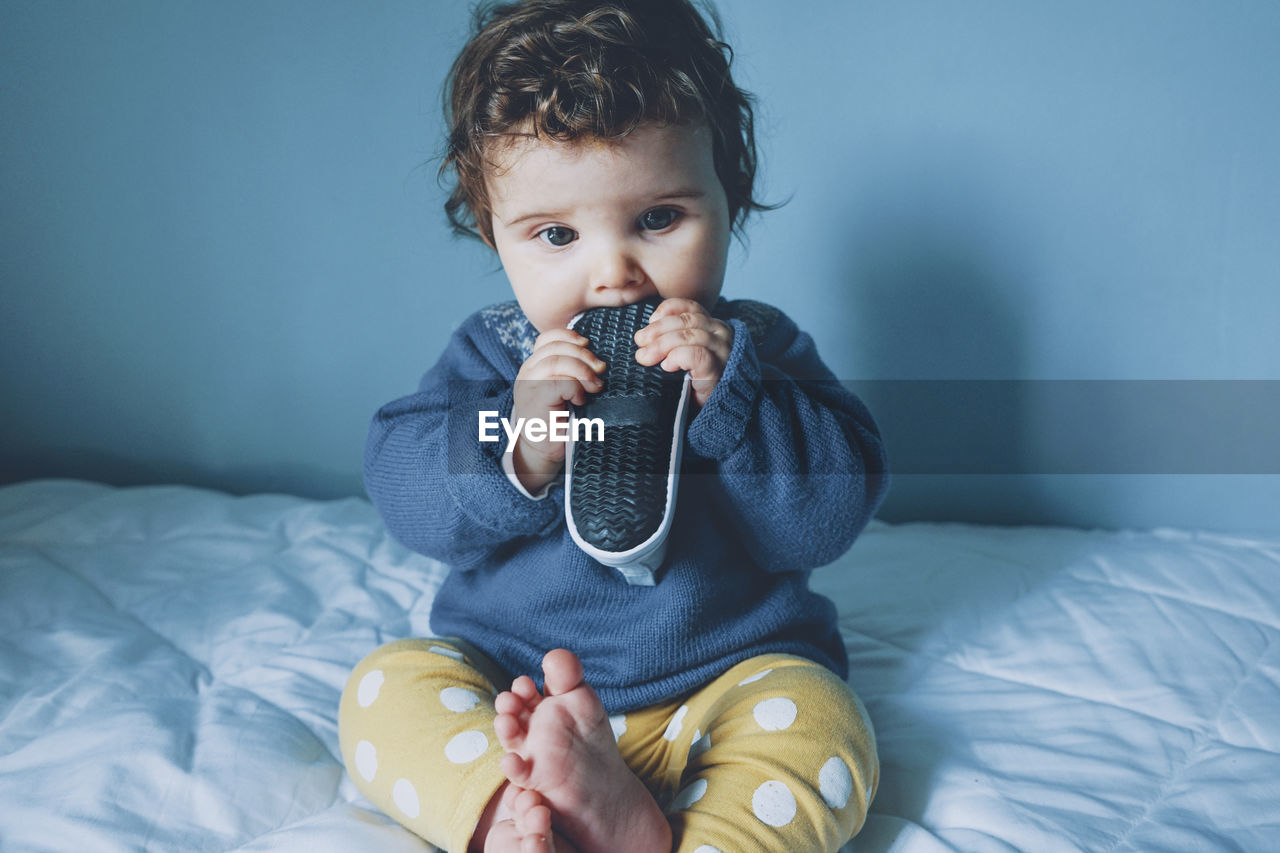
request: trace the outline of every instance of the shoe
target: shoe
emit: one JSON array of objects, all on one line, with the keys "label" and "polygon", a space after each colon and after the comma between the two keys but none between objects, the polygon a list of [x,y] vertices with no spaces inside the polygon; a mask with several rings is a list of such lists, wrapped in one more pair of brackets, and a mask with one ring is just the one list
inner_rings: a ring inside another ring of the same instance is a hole
[{"label": "shoe", "polygon": [[[647,366],[636,363],[634,334],[647,325],[658,299],[621,307],[592,309],[574,318],[568,326],[589,339],[588,348],[607,364],[601,391],[588,396],[583,406],[574,407],[570,422],[570,440],[566,449],[566,516],[569,532],[580,548],[598,562],[617,569],[633,585],[653,586],[666,551],[666,541],[674,515],[690,385],[688,373],[668,373],[657,365]],[[576,421],[599,419],[604,428],[588,431]]]}]

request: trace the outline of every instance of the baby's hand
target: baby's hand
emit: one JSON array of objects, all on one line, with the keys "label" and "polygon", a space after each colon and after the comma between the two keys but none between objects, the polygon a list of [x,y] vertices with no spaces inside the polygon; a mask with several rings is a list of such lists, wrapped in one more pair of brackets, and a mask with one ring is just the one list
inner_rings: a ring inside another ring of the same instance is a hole
[{"label": "baby's hand", "polygon": [[[535,341],[533,352],[520,368],[514,385],[511,421],[516,424],[519,418],[551,421],[551,412],[567,410],[569,404],[583,405],[587,394],[599,391],[604,385],[598,374],[605,370],[605,364],[586,348],[589,339],[569,329],[552,329],[540,335]],[[564,442],[548,438],[537,442],[528,440],[522,431],[513,449],[513,466],[520,481],[530,493],[535,493],[559,474],[565,455]]]},{"label": "baby's hand", "polygon": [[681,298],[671,298],[663,301],[654,311],[647,326],[636,333],[635,340],[640,347],[636,353],[636,360],[643,365],[660,364],[663,370],[670,372],[684,370],[690,373],[693,398],[698,408],[704,405],[720,379],[732,348],[734,333],[731,326],[711,316],[701,304],[693,300]]}]

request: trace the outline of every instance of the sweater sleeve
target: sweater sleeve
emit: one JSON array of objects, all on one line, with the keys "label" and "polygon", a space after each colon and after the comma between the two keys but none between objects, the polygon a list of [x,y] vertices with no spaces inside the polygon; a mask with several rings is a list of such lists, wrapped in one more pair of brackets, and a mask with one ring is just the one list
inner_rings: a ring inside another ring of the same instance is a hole
[{"label": "sweater sleeve", "polygon": [[[494,551],[521,537],[542,535],[556,526],[563,516],[562,500],[533,500],[516,489],[502,468],[501,459],[508,441],[496,418],[512,414],[512,382],[495,362],[496,348],[476,340],[486,331],[474,317],[455,332],[441,358],[422,379],[418,392],[385,405],[373,417],[365,447],[364,474],[366,489],[393,536],[408,547],[465,571],[487,561]],[[492,412],[494,442],[479,441],[481,412]]]},{"label": "sweater sleeve", "polygon": [[829,563],[845,552],[874,514],[888,489],[885,449],[872,416],[860,400],[838,381],[819,357],[812,338],[778,310],[755,302],[727,303],[728,322],[734,329],[733,347],[720,382],[691,423],[687,435],[687,447],[711,464],[722,486],[718,491],[721,507],[761,566],[771,571],[807,570]]}]

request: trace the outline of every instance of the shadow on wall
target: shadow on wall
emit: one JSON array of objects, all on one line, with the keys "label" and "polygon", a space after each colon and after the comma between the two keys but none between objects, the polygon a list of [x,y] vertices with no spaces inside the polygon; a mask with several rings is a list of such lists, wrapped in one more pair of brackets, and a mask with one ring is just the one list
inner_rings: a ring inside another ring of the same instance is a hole
[{"label": "shadow on wall", "polygon": [[1013,191],[1002,193],[998,165],[953,150],[944,158],[894,156],[892,169],[867,164],[863,174],[876,174],[876,179],[847,193],[857,203],[843,220],[851,223],[844,268],[843,315],[854,319],[850,345],[859,349],[850,362],[864,364],[875,381],[850,383],[875,415],[888,447],[893,486],[879,517],[892,521],[926,518],[1010,524],[1054,518],[1059,510],[1041,479],[1008,473],[1034,467],[1021,427],[1033,416],[1012,384],[972,381],[1028,379],[1027,330],[1032,309],[1036,242]]}]

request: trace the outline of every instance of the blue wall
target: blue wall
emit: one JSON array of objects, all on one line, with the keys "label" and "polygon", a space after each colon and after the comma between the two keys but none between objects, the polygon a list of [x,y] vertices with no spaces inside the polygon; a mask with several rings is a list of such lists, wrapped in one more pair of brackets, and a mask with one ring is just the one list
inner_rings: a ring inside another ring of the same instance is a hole
[{"label": "blue wall", "polygon": [[[440,136],[438,86],[467,29],[466,0],[351,2],[7,1],[0,8],[0,426],[0,479],[70,475],[122,483],[182,481],[239,491],[280,490],[321,497],[357,493],[364,426],[377,405],[412,389],[454,325],[474,308],[509,295],[501,271],[481,247],[449,237],[434,176]],[[850,380],[1023,380],[1045,388],[1044,380],[1280,380],[1280,50],[1280,5],[1268,2],[925,3],[822,0],[791,4],[721,2],[739,83],[757,93],[764,196],[789,203],[752,223],[748,249],[735,248],[725,294],[773,301],[810,329],[837,375]],[[1038,456],[1049,435],[1043,412],[1022,402],[997,414],[1030,457],[1024,467],[939,476],[923,465],[898,478],[882,518],[1280,530],[1280,478],[1209,465],[1150,470],[1056,467]],[[903,460],[991,417],[967,397],[925,418],[878,408],[893,453]],[[1211,431],[1192,441],[1149,431],[1171,458],[1214,445]],[[1247,441],[1276,433],[1275,407],[1259,407]],[[1103,448],[1116,418],[1097,431],[1090,412],[1078,433]],[[1187,409],[1201,406],[1208,383],[1188,385]],[[873,404],[896,385],[868,385]]]}]

